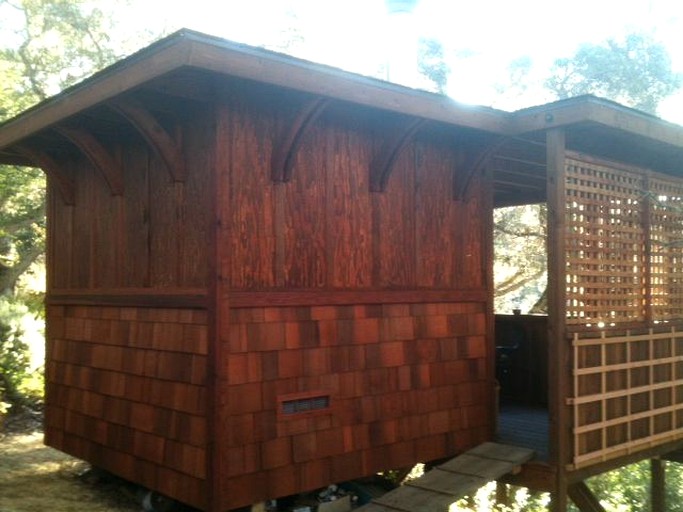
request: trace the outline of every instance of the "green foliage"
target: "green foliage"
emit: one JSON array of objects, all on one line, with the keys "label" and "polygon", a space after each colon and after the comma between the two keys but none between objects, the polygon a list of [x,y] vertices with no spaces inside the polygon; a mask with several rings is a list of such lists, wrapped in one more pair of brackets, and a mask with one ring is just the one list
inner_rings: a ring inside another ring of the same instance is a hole
[{"label": "green foliage", "polygon": [[45,240],[45,177],[39,169],[5,166],[0,168],[0,295],[12,295],[16,290],[17,280],[44,254]]},{"label": "green foliage", "polygon": [[[3,78],[0,91],[0,120],[10,117],[113,62],[118,56],[110,44],[110,34],[113,29],[111,18],[97,7],[98,3],[87,0],[0,0],[0,28],[4,36],[0,46],[0,68]],[[0,166],[0,295],[9,296],[15,294],[18,280],[43,256],[45,241],[45,178],[40,170],[7,166]],[[27,297],[35,307],[41,300],[40,296]]]},{"label": "green foliage", "polygon": [[550,498],[548,493],[544,493],[505,484],[504,486],[507,497],[507,504],[501,503],[497,501],[497,487],[495,482],[490,482],[485,486],[480,488],[475,495],[463,498],[454,503],[450,508],[450,512],[471,512],[480,511],[511,512],[543,512],[547,511]]},{"label": "green foliage", "polygon": [[494,267],[495,289],[495,311],[502,313],[510,313],[513,308],[520,308],[524,312],[531,310],[546,288],[547,272],[546,236],[545,232],[546,218],[546,205],[528,205],[517,207],[501,208],[494,211],[494,244],[495,258]]},{"label": "green foliage", "polygon": [[[610,472],[599,475],[588,480],[589,487],[608,510],[636,512],[647,510],[650,499],[650,463],[648,459],[638,463],[623,467]],[[667,512],[683,512],[683,466],[675,463],[666,462],[666,498]]]},{"label": "green foliage", "polygon": [[658,105],[663,99],[677,91],[681,86],[681,75],[672,71],[670,57],[665,47],[646,34],[635,33],[627,35],[622,41],[610,39],[599,45],[587,44],[582,45],[571,58],[563,58],[555,60],[551,77],[547,79],[545,85],[561,99],[584,94],[592,94],[610,99],[655,115]]},{"label": "green foliage", "polygon": [[75,82],[115,60],[116,55],[108,45],[110,24],[100,9],[94,7],[95,3],[82,0],[0,0],[0,19],[6,20],[0,26],[4,33],[13,35],[4,39],[5,46],[0,49],[0,69],[6,72],[9,79],[4,85],[0,97],[0,112],[5,118],[16,114],[31,105]]},{"label": "green foliage", "polygon": [[22,338],[22,332],[20,326],[21,317],[27,313],[27,307],[3,298],[0,302],[0,402],[13,405],[23,405],[26,399],[22,391],[23,382],[28,376],[30,361],[29,346]]}]

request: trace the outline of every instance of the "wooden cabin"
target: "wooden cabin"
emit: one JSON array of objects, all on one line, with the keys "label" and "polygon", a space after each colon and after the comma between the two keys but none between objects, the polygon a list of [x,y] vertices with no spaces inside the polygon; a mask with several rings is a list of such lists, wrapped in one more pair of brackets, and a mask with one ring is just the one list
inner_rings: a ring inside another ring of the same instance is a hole
[{"label": "wooden cabin", "polygon": [[683,445],[683,340],[677,325],[682,313],[683,128],[603,100],[585,97],[512,113],[461,105],[445,98],[183,30],[151,46],[0,125],[0,163],[42,167],[48,176],[46,443],[150,489],[203,510],[218,512],[422,462],[454,456],[496,436],[497,408],[492,263],[492,209],[497,206],[547,202],[549,211],[549,317],[510,316],[534,341],[534,372],[525,382],[537,390],[547,383],[549,394],[535,397],[549,412],[548,459],[530,465],[517,481],[554,492],[556,510],[564,510],[587,476],[631,461],[671,452]]}]

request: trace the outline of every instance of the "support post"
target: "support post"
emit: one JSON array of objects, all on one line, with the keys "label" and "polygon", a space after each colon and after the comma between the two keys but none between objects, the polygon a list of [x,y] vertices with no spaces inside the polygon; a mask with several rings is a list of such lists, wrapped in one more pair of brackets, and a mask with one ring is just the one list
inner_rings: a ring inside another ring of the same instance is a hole
[{"label": "support post", "polygon": [[651,512],[666,512],[666,481],[665,476],[666,462],[659,457],[650,459],[651,489]]},{"label": "support post", "polygon": [[567,402],[571,370],[566,332],[566,256],[565,159],[565,133],[562,127],[548,130],[546,137],[548,224],[548,306],[550,314],[548,325],[548,353],[550,428],[549,437],[550,459],[556,467],[555,490],[552,496],[551,508],[555,512],[566,512],[568,505],[568,496],[567,465],[570,461],[571,435],[571,426]]},{"label": "support post", "polygon": [[503,505],[507,508],[510,504],[510,497],[508,487],[506,483],[500,481],[496,481],[496,504]]},{"label": "support post", "polygon": [[583,480],[579,482],[575,483],[568,487],[568,493],[572,500],[581,512],[607,512]]}]

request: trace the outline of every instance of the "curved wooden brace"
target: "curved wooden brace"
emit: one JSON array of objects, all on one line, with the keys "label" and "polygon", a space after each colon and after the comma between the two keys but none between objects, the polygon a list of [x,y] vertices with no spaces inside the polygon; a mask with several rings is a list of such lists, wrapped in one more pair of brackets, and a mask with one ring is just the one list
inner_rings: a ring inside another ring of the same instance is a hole
[{"label": "curved wooden brace", "polygon": [[461,173],[455,172],[453,176],[453,198],[456,200],[462,200],[467,196],[473,178],[487,162],[492,155],[502,147],[505,143],[509,141],[510,137],[499,137],[493,142],[466,156],[463,164],[464,170],[464,174],[463,179],[459,179]]},{"label": "curved wooden brace", "polygon": [[177,182],[182,182],[186,179],[187,168],[185,158],[181,149],[174,138],[165,130],[148,110],[139,102],[131,99],[125,100],[114,100],[109,103],[110,107],[131,123],[162,160],[171,174],[171,178]]},{"label": "curved wooden brace", "polygon": [[305,104],[294,120],[286,134],[280,140],[273,150],[271,161],[271,179],[275,182],[288,182],[291,178],[292,171],[296,154],[305,134],[309,131],[315,121],[322,113],[332,100],[325,98],[314,98]]},{"label": "curved wooden brace", "polygon": [[387,184],[395,163],[398,157],[403,149],[427,120],[419,118],[413,120],[401,130],[395,133],[393,137],[386,141],[380,152],[372,161],[370,165],[370,190],[373,192],[383,192],[386,188]]},{"label": "curved wooden brace", "polygon": [[14,148],[17,152],[26,158],[37,167],[41,168],[54,182],[62,197],[65,204],[70,205],[75,205],[75,185],[73,180],[52,157],[43,152],[36,151],[24,145],[15,145]]},{"label": "curved wooden brace", "polygon": [[121,167],[95,137],[86,131],[74,128],[58,127],[55,130],[69,140],[80,149],[91,162],[103,175],[113,195],[122,195],[124,190],[123,181],[123,170]]}]

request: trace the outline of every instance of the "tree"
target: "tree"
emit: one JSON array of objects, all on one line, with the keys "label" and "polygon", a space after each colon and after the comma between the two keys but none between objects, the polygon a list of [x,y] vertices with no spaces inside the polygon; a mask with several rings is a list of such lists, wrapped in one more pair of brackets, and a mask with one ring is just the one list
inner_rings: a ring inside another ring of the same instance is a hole
[{"label": "tree", "polygon": [[[546,236],[545,229],[547,211],[544,205],[529,205],[497,209],[494,213],[494,249],[496,258],[494,264],[495,286],[495,311],[510,313],[513,308],[519,308],[526,312],[534,309],[546,286],[547,278]],[[544,312],[535,308],[537,313]]]},{"label": "tree", "polygon": [[672,70],[670,57],[665,47],[650,36],[642,33],[631,33],[622,40],[610,39],[600,44],[582,44],[571,58],[561,58],[556,60],[552,69],[552,73],[545,83],[546,88],[556,94],[559,99],[585,94],[593,94],[620,102],[632,107],[655,115],[661,101],[678,90],[682,86],[681,75]]},{"label": "tree", "polygon": [[[594,94],[654,114],[662,100],[677,91],[682,85],[682,76],[672,71],[670,57],[665,47],[646,34],[634,33],[627,36],[621,41],[610,39],[600,44],[583,44],[572,57],[557,59],[544,85],[558,100],[584,94]],[[546,278],[539,270],[545,266],[545,246],[536,242],[545,239],[543,218],[534,219],[523,216],[524,209],[504,209],[497,213],[494,224],[496,245],[500,250],[497,255],[499,266],[507,264],[508,269],[514,269],[496,283],[496,304],[499,311],[509,311],[512,305],[518,304],[521,296],[539,290],[540,294],[530,310],[539,313],[544,311],[545,287],[539,284],[539,280]],[[514,61],[510,69],[510,83],[521,92],[528,86],[523,80],[530,75],[531,61],[523,58]],[[519,250],[507,255],[503,252],[512,242]],[[539,258],[543,260],[539,267]]]},{"label": "tree", "polygon": [[[5,120],[56,93],[117,59],[119,55],[111,48],[109,34],[113,27],[107,16],[91,2],[84,0],[0,0],[0,30],[6,35],[3,39],[5,46],[0,48],[0,71],[3,77],[0,93],[0,121]],[[0,168],[0,295],[13,295],[18,279],[43,255],[45,230],[45,180],[41,171],[33,169],[5,166]]]},{"label": "tree", "polygon": [[421,38],[419,42],[418,53],[418,71],[431,82],[437,92],[445,95],[450,69],[444,58],[444,49],[442,43],[436,39],[426,38]]},{"label": "tree", "polygon": [[[107,15],[88,0],[0,0],[0,30],[3,36],[0,48],[0,121],[6,120],[121,57],[113,48],[109,36],[113,28],[113,16]],[[28,314],[28,305],[33,314],[41,314],[42,298],[36,299],[19,290],[18,284],[27,271],[43,262],[45,238],[45,179],[40,169],[0,165],[0,407],[5,410],[8,404],[21,406],[25,400],[21,384],[27,375],[29,349],[18,326],[20,316]]]}]

